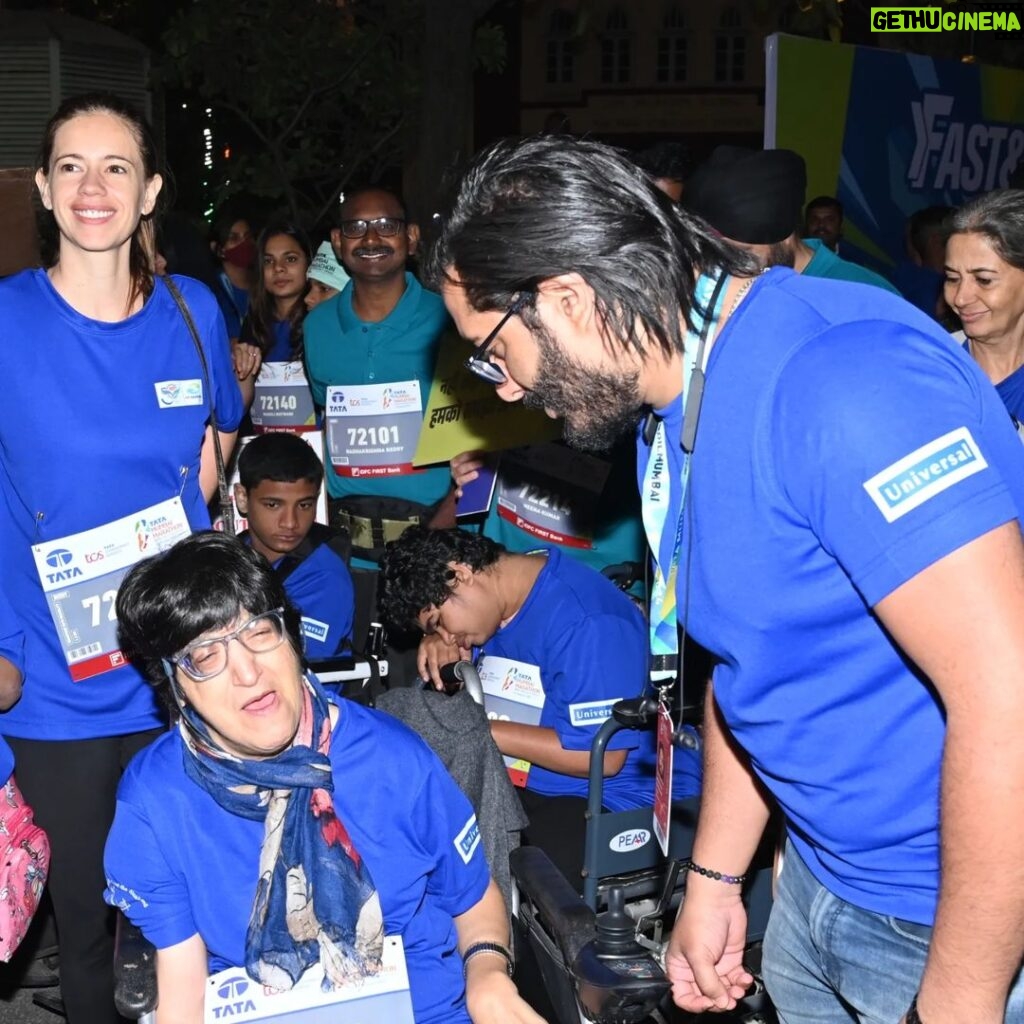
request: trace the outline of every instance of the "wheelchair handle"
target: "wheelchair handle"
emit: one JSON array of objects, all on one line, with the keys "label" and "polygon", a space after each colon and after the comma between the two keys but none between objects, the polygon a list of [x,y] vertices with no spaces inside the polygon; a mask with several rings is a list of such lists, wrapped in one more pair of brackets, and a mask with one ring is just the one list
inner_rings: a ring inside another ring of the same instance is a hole
[{"label": "wheelchair handle", "polygon": [[482,685],[475,665],[468,661],[460,661],[443,665],[440,670],[441,679],[447,694],[452,695],[461,688],[466,690],[474,702],[482,706],[484,702]]}]

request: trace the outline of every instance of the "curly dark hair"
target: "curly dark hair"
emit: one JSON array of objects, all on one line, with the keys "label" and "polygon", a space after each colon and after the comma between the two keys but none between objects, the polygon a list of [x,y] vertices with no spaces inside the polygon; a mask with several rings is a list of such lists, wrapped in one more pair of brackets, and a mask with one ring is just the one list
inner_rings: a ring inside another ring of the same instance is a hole
[{"label": "curly dark hair", "polygon": [[450,563],[465,564],[476,573],[494,564],[506,550],[502,545],[478,533],[457,529],[432,530],[419,525],[406,530],[399,539],[388,544],[380,562],[378,600],[380,613],[390,627],[401,631],[418,627],[418,616],[425,608],[442,605],[449,595],[454,574]]}]

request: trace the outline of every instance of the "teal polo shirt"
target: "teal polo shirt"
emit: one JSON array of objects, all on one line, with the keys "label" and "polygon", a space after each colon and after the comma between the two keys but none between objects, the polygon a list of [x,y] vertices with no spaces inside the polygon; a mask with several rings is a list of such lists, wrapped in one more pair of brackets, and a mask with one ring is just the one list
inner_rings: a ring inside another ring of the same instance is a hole
[{"label": "teal polo shirt", "polygon": [[[325,404],[327,387],[398,383],[415,379],[419,381],[424,407],[430,392],[439,339],[452,326],[440,296],[423,288],[412,274],[406,273],[406,289],[397,305],[385,319],[377,323],[362,321],[353,310],[353,281],[336,296],[314,308],[304,322],[304,345],[307,373],[315,403],[322,408]],[[364,495],[395,497],[430,505],[440,500],[449,488],[450,476],[448,464],[406,476],[349,478],[334,473],[328,457],[324,473],[331,498]]]},{"label": "teal polo shirt", "polygon": [[882,276],[860,265],[843,259],[826,246],[819,238],[803,238],[803,243],[814,250],[814,254],[810,262],[802,272],[804,276],[834,279],[874,285],[899,295],[899,290]]}]

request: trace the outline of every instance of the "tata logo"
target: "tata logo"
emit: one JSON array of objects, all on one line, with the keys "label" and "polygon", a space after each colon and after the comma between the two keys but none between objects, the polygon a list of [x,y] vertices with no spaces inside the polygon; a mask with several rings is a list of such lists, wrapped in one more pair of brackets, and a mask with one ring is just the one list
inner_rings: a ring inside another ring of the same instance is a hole
[{"label": "tata logo", "polygon": [[73,554],[66,549],[54,549],[45,556],[45,563],[55,571],[46,574],[47,582],[52,583],[58,583],[68,581],[74,578],[83,576],[82,569],[69,565],[73,560]]},{"label": "tata logo", "polygon": [[623,831],[612,837],[608,844],[611,851],[617,853],[628,853],[646,846],[651,838],[650,830],[639,828]]},{"label": "tata logo", "polygon": [[54,549],[44,557],[47,565],[55,569],[62,569],[71,563],[73,559],[72,553],[66,549]]},{"label": "tata logo", "polygon": [[222,1000],[226,1000],[223,1004],[212,1008],[214,1019],[219,1020],[233,1018],[256,1010],[256,1003],[251,999],[245,999],[244,996],[250,986],[251,982],[245,976],[234,976],[225,980],[217,989],[217,996]]}]

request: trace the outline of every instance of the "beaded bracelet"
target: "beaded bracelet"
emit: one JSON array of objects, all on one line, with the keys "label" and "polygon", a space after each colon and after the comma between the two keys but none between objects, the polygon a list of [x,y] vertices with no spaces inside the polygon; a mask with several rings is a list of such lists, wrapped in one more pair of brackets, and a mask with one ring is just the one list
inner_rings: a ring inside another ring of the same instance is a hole
[{"label": "beaded bracelet", "polygon": [[691,860],[686,862],[685,869],[689,871],[714,880],[729,884],[741,884],[746,880],[747,875],[734,876],[704,868]]},{"label": "beaded bracelet", "polygon": [[514,959],[508,948],[496,942],[477,942],[469,947],[463,955],[464,977],[467,972],[469,961],[474,957],[481,954],[489,953],[501,956],[505,959],[507,973],[511,977],[514,970]]}]

